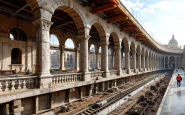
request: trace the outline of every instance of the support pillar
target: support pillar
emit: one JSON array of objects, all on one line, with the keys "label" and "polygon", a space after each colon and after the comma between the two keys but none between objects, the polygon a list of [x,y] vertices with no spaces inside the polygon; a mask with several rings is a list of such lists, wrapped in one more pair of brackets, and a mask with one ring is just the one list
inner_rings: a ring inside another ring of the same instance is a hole
[{"label": "support pillar", "polygon": [[163,62],[164,66],[163,64],[164,70],[166,68],[165,65],[165,57],[163,57]]},{"label": "support pillar", "polygon": [[117,44],[120,46],[116,46],[115,49],[116,57],[115,62],[116,60],[116,64],[115,67],[116,65],[116,70],[118,70],[118,75],[121,75],[122,74],[121,65],[121,46],[119,45],[120,43]]},{"label": "support pillar", "polygon": [[13,111],[14,115],[21,115],[21,113],[24,109],[24,107],[22,107],[21,102],[21,100],[15,100],[13,103]]},{"label": "support pillar", "polygon": [[110,73],[108,67],[108,48],[109,42],[108,41],[110,36],[111,35],[107,34],[105,40],[106,41],[101,42],[102,48],[102,53],[101,58],[102,62],[101,60],[102,64],[102,70],[106,73],[104,74],[106,78],[107,77],[108,77]]},{"label": "support pillar", "polygon": [[91,84],[90,86],[89,84],[89,92],[88,96],[92,96],[94,85],[95,84]]},{"label": "support pillar", "polygon": [[[88,41],[91,36],[87,36],[81,35],[83,36],[78,36],[79,39],[81,39],[80,42],[80,57],[81,55],[80,59],[80,63],[81,61],[80,66],[80,71],[82,72],[83,76],[82,80],[85,81],[90,81],[91,79],[89,71],[89,60],[88,56],[89,58],[88,45]],[[86,28],[86,31],[89,31],[89,28]]]},{"label": "support pillar", "polygon": [[143,56],[142,61],[142,67],[144,71],[145,69],[145,54],[142,54],[142,58]]},{"label": "support pillar", "polygon": [[65,70],[64,59],[64,53],[65,45],[60,45],[60,66],[59,70],[62,70],[60,71]]},{"label": "support pillar", "polygon": [[99,51],[96,47],[96,69],[99,70]]},{"label": "support pillar", "polygon": [[168,57],[168,70],[170,67],[169,56]]},{"label": "support pillar", "polygon": [[175,68],[177,68],[177,57],[175,57]]},{"label": "support pillar", "polygon": [[135,73],[136,71],[136,51],[132,51],[132,70],[133,68]]},{"label": "support pillar", "polygon": [[140,72],[141,70],[141,54],[142,53],[138,52],[138,68]]},{"label": "support pillar", "polygon": [[125,59],[126,57],[125,61],[127,72],[129,75],[130,73],[130,50],[129,49],[125,49]]},{"label": "support pillar", "polygon": [[40,19],[40,18],[36,20],[32,23],[36,26],[37,30],[37,55],[36,53],[37,59],[36,58],[37,62],[36,65],[37,67],[36,72],[39,77],[39,87],[46,88],[51,87],[52,81],[52,77],[49,70],[50,70],[50,41],[49,34],[50,28],[53,23],[50,21],[46,19]]},{"label": "support pillar", "polygon": [[79,69],[79,56],[80,48],[78,47],[76,48],[75,59],[76,70],[78,73]]}]

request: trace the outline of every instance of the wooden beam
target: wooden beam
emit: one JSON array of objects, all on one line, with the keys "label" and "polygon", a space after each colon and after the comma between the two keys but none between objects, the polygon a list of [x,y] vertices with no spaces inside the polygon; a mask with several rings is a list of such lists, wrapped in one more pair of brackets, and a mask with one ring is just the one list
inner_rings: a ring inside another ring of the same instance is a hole
[{"label": "wooden beam", "polygon": [[114,3],[109,3],[111,4],[108,4],[101,6],[93,8],[92,7],[92,11],[90,11],[94,14],[96,14],[96,13],[105,11],[113,9],[117,7],[118,6]]},{"label": "wooden beam", "polygon": [[127,26],[123,28],[121,28],[121,31],[126,31],[136,29],[135,26],[130,25],[132,26]]},{"label": "wooden beam", "polygon": [[123,15],[120,15],[114,16],[108,19],[108,23],[116,22],[119,21],[124,20],[128,20],[128,17],[127,17],[122,14]]},{"label": "wooden beam", "polygon": [[16,14],[20,12],[20,11],[24,9],[28,6],[30,5],[28,4],[25,5],[15,12],[15,13],[10,16],[11,17],[12,17]]},{"label": "wooden beam", "polygon": [[141,33],[135,33],[128,35],[131,37],[137,36],[141,36],[143,34]]}]

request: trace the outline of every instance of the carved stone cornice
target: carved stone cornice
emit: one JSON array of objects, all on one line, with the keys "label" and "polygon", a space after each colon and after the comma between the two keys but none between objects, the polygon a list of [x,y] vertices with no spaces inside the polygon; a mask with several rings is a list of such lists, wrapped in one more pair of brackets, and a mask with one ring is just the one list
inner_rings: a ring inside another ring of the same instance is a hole
[{"label": "carved stone cornice", "polygon": [[49,31],[51,26],[51,25],[54,23],[50,21],[45,19],[39,18],[37,19],[36,20],[32,22],[36,27],[41,27],[41,29],[48,31]]}]

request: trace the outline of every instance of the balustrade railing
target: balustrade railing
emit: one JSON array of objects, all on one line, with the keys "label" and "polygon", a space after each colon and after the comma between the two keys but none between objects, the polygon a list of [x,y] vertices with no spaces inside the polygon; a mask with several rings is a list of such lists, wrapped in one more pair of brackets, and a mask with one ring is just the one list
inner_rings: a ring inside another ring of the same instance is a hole
[{"label": "balustrade railing", "polygon": [[0,81],[0,91],[12,91],[24,89],[31,89],[36,87],[37,80],[37,76],[31,76],[27,77],[21,77],[5,78],[1,78]]},{"label": "balustrade railing", "polygon": [[127,74],[127,70],[122,70],[122,73]]},{"label": "balustrade railing", "polygon": [[59,74],[53,75],[52,82],[54,84],[71,83],[69,82],[72,82],[81,81],[82,75],[82,73],[68,73],[64,74]]},{"label": "balustrade railing", "polygon": [[134,72],[134,69],[130,69],[131,72]]},{"label": "balustrade railing", "polygon": [[111,70],[110,73],[110,75],[117,75],[118,73],[118,71],[116,70]]},{"label": "balustrade railing", "polygon": [[104,77],[104,71],[92,71],[94,72],[90,72],[91,78],[92,79],[99,79]]}]

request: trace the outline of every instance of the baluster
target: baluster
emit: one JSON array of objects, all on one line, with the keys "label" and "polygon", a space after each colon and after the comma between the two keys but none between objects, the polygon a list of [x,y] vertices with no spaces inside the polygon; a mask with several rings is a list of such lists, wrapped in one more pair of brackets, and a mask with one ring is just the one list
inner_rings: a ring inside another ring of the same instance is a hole
[{"label": "baluster", "polygon": [[61,76],[58,76],[58,81],[60,82],[58,82],[60,85],[61,81]]},{"label": "baluster", "polygon": [[11,90],[15,90],[15,81],[13,80],[11,84],[12,85]]},{"label": "baluster", "polygon": [[8,81],[5,81],[5,91],[8,91]]},{"label": "baluster", "polygon": [[0,82],[0,91],[4,91],[2,89],[2,82]]},{"label": "baluster", "polygon": [[77,75],[73,75],[73,82],[75,82],[75,76]]},{"label": "baluster", "polygon": [[20,80],[17,80],[18,85],[17,89],[21,89],[21,84]]},{"label": "baluster", "polygon": [[55,83],[58,84],[58,76],[56,76]]},{"label": "baluster", "polygon": [[55,75],[53,78],[53,82],[52,80],[53,84],[55,84]]},{"label": "baluster", "polygon": [[66,75],[64,75],[64,84],[66,81]]},{"label": "baluster", "polygon": [[74,79],[76,80],[74,81],[78,81],[78,74],[76,74]]},{"label": "baluster", "polygon": [[26,80],[23,80],[23,87],[21,88],[26,89]]},{"label": "baluster", "polygon": [[61,83],[63,83],[63,76],[61,74]]},{"label": "baluster", "polygon": [[72,82],[72,76],[74,75],[70,75],[69,80],[69,82]]}]

